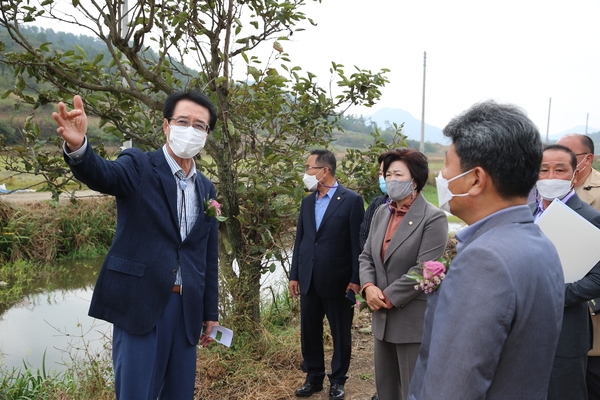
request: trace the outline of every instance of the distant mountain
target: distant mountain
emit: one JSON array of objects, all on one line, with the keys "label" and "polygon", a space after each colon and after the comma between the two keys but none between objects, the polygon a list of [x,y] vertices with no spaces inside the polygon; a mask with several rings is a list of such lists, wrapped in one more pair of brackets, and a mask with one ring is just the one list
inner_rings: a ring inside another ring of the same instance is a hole
[{"label": "distant mountain", "polygon": [[[413,116],[407,111],[397,108],[383,108],[371,115],[365,115],[364,117],[377,124],[378,127],[384,129],[394,123],[400,124],[404,122],[404,134],[408,136],[408,139],[420,141],[421,121]],[[425,141],[445,145],[449,145],[449,139],[444,136],[441,129],[431,125],[425,124]],[[585,134],[586,128],[583,124],[572,128],[560,133],[549,136],[549,142],[554,143],[563,136],[567,134],[574,133]],[[596,149],[596,154],[600,154],[600,129],[588,126],[587,129],[588,134],[594,142]],[[545,133],[541,133],[543,142],[545,142]]]},{"label": "distant mountain", "polygon": [[[550,144],[556,143],[557,141],[565,135],[574,133],[581,134],[585,134],[586,130],[585,126],[578,126],[554,135],[550,135],[548,139]],[[594,143],[594,151],[596,155],[600,154],[600,129],[594,128],[588,126],[587,131],[587,135],[591,138]],[[542,135],[542,139],[544,143],[546,138],[544,133]]]},{"label": "distant mountain", "polygon": [[[600,154],[600,130],[594,128],[590,128],[588,125],[588,135],[594,144],[594,154]],[[556,143],[561,137],[570,133],[580,133],[585,136],[585,125],[582,130],[573,129],[569,129],[569,130],[559,134],[550,136],[548,139],[550,144]],[[542,141],[546,144],[546,137],[542,137]]]},{"label": "distant mountain", "polygon": [[[567,130],[557,134],[552,135],[548,136],[551,141],[556,141],[566,134],[570,134],[574,133],[581,134],[585,134],[586,132],[586,128],[584,125],[580,125]],[[595,133],[599,133],[600,129],[595,128],[587,126],[587,133],[590,137],[591,136]],[[543,134],[543,139],[545,139],[545,134]]]},{"label": "distant mountain", "polygon": [[[396,108],[384,108],[371,115],[367,116],[371,121],[376,123],[379,128],[384,128],[395,123],[399,125],[404,123],[404,134],[408,136],[409,139],[420,141],[421,137],[421,121],[413,116],[408,112],[404,110]],[[449,141],[443,134],[441,129],[437,127],[425,124],[424,137],[425,141],[440,144],[447,145]]]}]

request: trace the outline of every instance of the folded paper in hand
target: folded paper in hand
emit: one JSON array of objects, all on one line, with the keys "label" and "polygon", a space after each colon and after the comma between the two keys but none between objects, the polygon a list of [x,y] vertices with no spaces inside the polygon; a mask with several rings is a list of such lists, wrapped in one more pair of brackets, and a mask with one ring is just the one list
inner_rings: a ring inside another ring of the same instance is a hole
[{"label": "folded paper in hand", "polygon": [[[233,331],[229,329],[219,325],[213,326],[209,337],[213,338],[217,342],[227,347],[230,347],[232,341],[233,335]],[[205,327],[203,327],[203,334]]]},{"label": "folded paper in hand", "polygon": [[600,230],[559,200],[555,199],[536,222],[542,231],[552,242],[556,248],[561,262],[566,283],[571,283],[581,279],[600,261]]}]

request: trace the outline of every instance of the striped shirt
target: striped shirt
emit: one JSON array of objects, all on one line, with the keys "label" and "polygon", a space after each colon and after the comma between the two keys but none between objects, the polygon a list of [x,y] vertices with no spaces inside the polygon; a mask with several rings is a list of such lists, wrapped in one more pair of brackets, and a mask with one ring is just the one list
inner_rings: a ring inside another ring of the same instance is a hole
[{"label": "striped shirt", "polygon": [[[195,181],[197,174],[196,164],[192,162],[192,168],[186,176],[184,171],[170,155],[165,144],[162,148],[167,162],[172,172],[177,183],[177,212],[179,224],[181,240],[184,241],[198,218],[200,206],[198,195],[195,189]],[[181,273],[179,266],[175,285],[181,285]]]}]

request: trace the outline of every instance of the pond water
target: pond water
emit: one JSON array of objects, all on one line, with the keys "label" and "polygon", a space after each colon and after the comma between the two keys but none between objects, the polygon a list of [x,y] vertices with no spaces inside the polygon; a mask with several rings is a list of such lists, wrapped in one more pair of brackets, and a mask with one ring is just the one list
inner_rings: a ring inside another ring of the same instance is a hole
[{"label": "pond water", "polygon": [[[23,369],[25,364],[35,371],[43,367],[47,370],[62,371],[76,358],[83,358],[90,354],[103,351],[103,346],[110,341],[112,333],[112,324],[87,316],[95,281],[104,258],[74,262],[68,260],[60,265],[68,268],[71,273],[64,277],[62,282],[52,282],[54,289],[26,295],[22,301],[6,310],[0,309],[0,364],[9,369]],[[279,264],[274,273],[266,273],[260,281],[264,299],[270,299],[274,293],[280,293],[287,285],[287,276]]]},{"label": "pond water", "polygon": [[81,348],[86,344],[91,352],[102,348],[102,338],[112,330],[110,324],[90,318],[87,314],[93,287],[102,259],[75,262],[67,261],[60,264],[71,272],[63,276],[58,281],[52,282],[53,289],[27,294],[22,300],[0,315],[0,363],[10,370],[14,368],[22,369],[25,364],[32,369],[61,370],[65,368],[64,363],[71,363],[71,357],[77,356]]}]

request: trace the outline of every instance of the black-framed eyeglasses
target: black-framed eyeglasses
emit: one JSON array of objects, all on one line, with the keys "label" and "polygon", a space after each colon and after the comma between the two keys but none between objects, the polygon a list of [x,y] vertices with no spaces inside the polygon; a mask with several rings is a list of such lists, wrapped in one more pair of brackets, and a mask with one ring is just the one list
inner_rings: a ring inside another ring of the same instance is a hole
[{"label": "black-framed eyeglasses", "polygon": [[307,172],[311,169],[322,169],[326,167],[316,166],[307,166],[309,165],[305,166],[305,172]]},{"label": "black-framed eyeglasses", "polygon": [[591,154],[586,152],[584,153],[577,153],[574,155],[578,156],[585,155],[588,156],[586,155]]},{"label": "black-framed eyeglasses", "polygon": [[210,129],[209,125],[203,122],[199,121],[192,124],[191,125],[190,121],[184,118],[169,118],[168,120],[176,126],[182,127],[186,128],[191,126],[195,129],[198,130],[209,133],[208,132]]}]

